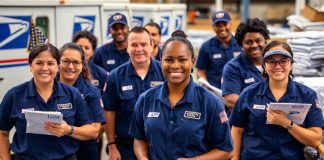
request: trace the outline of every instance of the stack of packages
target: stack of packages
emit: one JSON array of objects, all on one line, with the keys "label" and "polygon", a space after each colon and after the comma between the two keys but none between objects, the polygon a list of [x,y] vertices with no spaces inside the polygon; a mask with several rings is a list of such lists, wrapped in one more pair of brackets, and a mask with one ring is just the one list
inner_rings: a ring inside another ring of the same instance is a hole
[{"label": "stack of packages", "polygon": [[290,45],[293,51],[295,63],[294,62],[293,74],[296,76],[324,76],[324,31],[308,31],[306,32],[297,32],[289,33],[287,36],[289,45]]}]

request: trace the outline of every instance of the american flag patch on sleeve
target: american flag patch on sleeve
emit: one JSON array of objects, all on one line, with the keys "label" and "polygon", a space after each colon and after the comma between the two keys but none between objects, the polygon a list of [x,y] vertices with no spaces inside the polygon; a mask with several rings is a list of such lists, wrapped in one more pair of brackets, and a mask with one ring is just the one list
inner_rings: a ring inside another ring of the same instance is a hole
[{"label": "american flag patch on sleeve", "polygon": [[223,111],[219,113],[219,115],[221,123],[224,123],[228,121],[228,118],[226,113],[224,109]]}]

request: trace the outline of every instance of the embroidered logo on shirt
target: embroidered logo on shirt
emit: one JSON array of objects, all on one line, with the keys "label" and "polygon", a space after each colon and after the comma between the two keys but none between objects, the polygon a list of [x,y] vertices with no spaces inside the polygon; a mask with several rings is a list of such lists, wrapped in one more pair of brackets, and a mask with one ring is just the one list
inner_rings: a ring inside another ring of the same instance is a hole
[{"label": "embroidered logo on shirt", "polygon": [[185,118],[196,119],[200,119],[201,115],[201,113],[197,112],[189,111],[185,111],[184,116]]},{"label": "embroidered logo on shirt", "polygon": [[149,112],[147,116],[147,117],[151,118],[149,117],[154,118],[155,118],[159,117],[160,113],[161,112]]},{"label": "embroidered logo on shirt", "polygon": [[115,64],[115,60],[107,60],[107,64]]},{"label": "embroidered logo on shirt", "polygon": [[253,107],[253,109],[265,110],[266,109],[266,105],[262,105],[254,104]]},{"label": "embroidered logo on shirt", "polygon": [[244,83],[250,83],[255,82],[254,78],[247,78],[249,79],[244,79]]},{"label": "embroidered logo on shirt", "polygon": [[150,83],[150,87],[155,87],[160,85],[164,82],[162,81],[151,81]]},{"label": "embroidered logo on shirt", "polygon": [[241,52],[233,52],[233,57],[235,57],[239,56]]},{"label": "embroidered logo on shirt", "polygon": [[219,113],[219,116],[221,123],[224,123],[228,121],[228,118],[226,113],[224,109],[223,111]]},{"label": "embroidered logo on shirt", "polygon": [[28,109],[23,109],[22,108],[21,113],[25,113],[27,111],[34,111],[34,108],[26,108]]},{"label": "embroidered logo on shirt", "polygon": [[222,57],[222,55],[220,54],[213,54],[213,58],[216,59],[218,59]]},{"label": "embroidered logo on shirt", "polygon": [[96,79],[92,79],[91,82],[93,85],[97,86],[99,83],[100,82]]},{"label": "embroidered logo on shirt", "polygon": [[122,86],[122,91],[132,90],[133,89],[132,85],[127,85],[129,86]]},{"label": "embroidered logo on shirt", "polygon": [[68,103],[64,104],[57,104],[58,109],[72,109],[72,104],[71,103]]}]

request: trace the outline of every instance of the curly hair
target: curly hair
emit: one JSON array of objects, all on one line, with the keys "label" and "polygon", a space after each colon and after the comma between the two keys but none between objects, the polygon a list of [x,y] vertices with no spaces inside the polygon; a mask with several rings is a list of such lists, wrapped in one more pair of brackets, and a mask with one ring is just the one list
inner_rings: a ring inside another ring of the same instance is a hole
[{"label": "curly hair", "polygon": [[269,34],[269,30],[267,28],[266,24],[262,21],[257,18],[253,18],[255,19],[248,19],[246,23],[240,23],[238,27],[237,28],[235,35],[236,41],[237,39],[238,44],[242,46],[243,40],[246,33],[250,32],[254,32],[262,34],[265,40],[266,40],[270,39]]}]

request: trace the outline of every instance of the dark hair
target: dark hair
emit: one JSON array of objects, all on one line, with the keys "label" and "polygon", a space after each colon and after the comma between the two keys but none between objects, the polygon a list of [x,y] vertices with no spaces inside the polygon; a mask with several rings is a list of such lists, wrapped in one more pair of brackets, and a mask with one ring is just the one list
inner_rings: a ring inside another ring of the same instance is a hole
[{"label": "dark hair", "polygon": [[266,24],[262,21],[257,18],[253,18],[255,19],[248,19],[246,23],[240,23],[238,27],[237,28],[235,35],[236,41],[237,39],[238,44],[242,46],[244,37],[247,34],[245,33],[252,32],[261,33],[266,41],[267,40],[270,38],[269,35],[269,30],[267,28]]},{"label": "dark hair", "polygon": [[[295,62],[293,60],[293,53],[291,48],[287,43],[274,40],[274,41],[271,42],[264,48],[263,53],[263,57],[265,53],[275,47],[280,46],[290,53],[292,57],[291,59],[291,63]],[[263,71],[262,76],[263,74],[263,77],[267,78],[270,76],[266,73],[265,68],[265,61],[263,61],[263,66],[262,64]],[[291,77],[295,77],[294,76],[292,72],[291,70],[289,74]]]},{"label": "dark hair", "polygon": [[89,68],[86,62],[85,61],[85,54],[82,48],[78,45],[74,43],[67,43],[63,45],[59,50],[59,57],[61,58],[66,50],[71,49],[79,52],[81,55],[82,64],[83,66],[81,74],[83,78],[89,81],[91,80],[91,76]]},{"label": "dark hair", "polygon": [[129,36],[131,33],[147,33],[149,35],[150,39],[150,43],[153,47],[153,40],[151,36],[149,31],[143,27],[137,27],[139,26],[132,28],[129,32],[126,39],[127,41]]},{"label": "dark hair", "polygon": [[92,33],[85,30],[81,31],[80,31],[74,34],[72,40],[72,42],[76,43],[79,39],[84,38],[88,39],[90,42],[92,46],[93,52],[96,49],[97,45],[97,39]]},{"label": "dark hair", "polygon": [[157,23],[153,22],[150,22],[148,23],[143,27],[146,28],[144,27],[149,26],[157,28],[158,30],[159,35],[161,35],[161,29],[159,25]]},{"label": "dark hair", "polygon": [[50,51],[48,52],[51,53],[52,57],[56,60],[57,64],[60,64],[60,58],[58,49],[53,45],[50,43],[41,43],[39,44],[38,44],[32,48],[29,54],[28,61],[29,65],[31,65],[33,60],[42,52],[46,51]]},{"label": "dark hair", "polygon": [[193,47],[191,43],[187,38],[186,40],[187,35],[181,30],[177,30],[175,31],[171,34],[171,38],[168,39],[164,44],[162,48],[162,56],[164,53],[164,51],[166,47],[170,42],[177,41],[183,42],[187,47],[188,49],[191,53],[192,59],[194,59],[194,51]]}]

